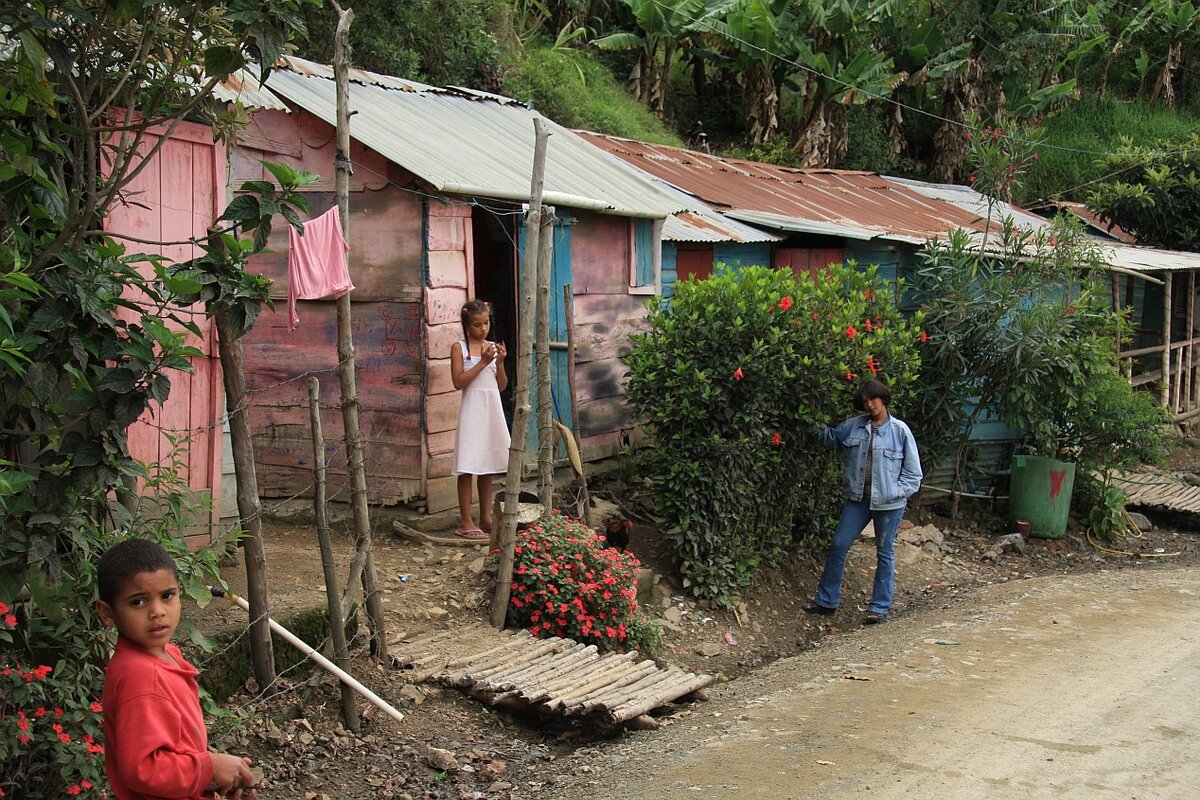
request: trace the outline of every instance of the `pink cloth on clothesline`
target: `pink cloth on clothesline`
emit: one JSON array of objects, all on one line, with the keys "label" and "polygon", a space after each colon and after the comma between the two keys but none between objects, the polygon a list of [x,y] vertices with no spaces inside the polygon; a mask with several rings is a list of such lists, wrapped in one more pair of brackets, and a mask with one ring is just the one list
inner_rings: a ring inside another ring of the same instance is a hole
[{"label": "pink cloth on clothesline", "polygon": [[316,299],[339,296],[354,288],[349,276],[347,259],[348,245],[343,236],[339,213],[336,205],[319,217],[304,223],[304,234],[300,235],[294,227],[289,229],[289,248],[288,270],[289,278],[288,301],[288,330],[292,332],[299,321],[295,308],[297,299]]}]

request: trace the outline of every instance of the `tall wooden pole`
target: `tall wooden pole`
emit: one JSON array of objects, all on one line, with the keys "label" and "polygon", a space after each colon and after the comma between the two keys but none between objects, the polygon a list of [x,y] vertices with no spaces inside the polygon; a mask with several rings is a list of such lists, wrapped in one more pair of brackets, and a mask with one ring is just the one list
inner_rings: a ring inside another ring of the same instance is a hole
[{"label": "tall wooden pole", "polygon": [[537,353],[536,360],[538,380],[538,430],[539,498],[545,515],[552,513],[554,488],[553,478],[554,434],[553,426],[554,416],[550,354],[550,279],[553,250],[555,211],[554,206],[544,206],[539,237],[537,279]]},{"label": "tall wooden pole", "polygon": [[571,284],[563,284],[563,299],[567,341],[567,376],[571,418],[571,427],[577,450],[580,454],[580,470],[579,479],[581,486],[582,519],[590,527],[592,523],[589,492],[586,475],[582,468],[583,461],[579,424],[575,377],[575,367],[576,359],[573,308],[573,295]]},{"label": "tall wooden pole", "polygon": [[1172,381],[1170,371],[1172,319],[1172,291],[1173,277],[1171,272],[1164,272],[1163,315],[1163,345],[1160,368],[1162,381],[1160,391],[1160,407],[1169,410],[1169,401]]},{"label": "tall wooden pole", "polygon": [[[252,666],[260,690],[264,690],[276,681],[269,617],[268,590],[266,560],[262,537],[261,511],[244,380],[242,345],[225,311],[217,311],[214,317],[225,392],[236,481],[236,497],[241,526],[246,535],[242,540],[247,578],[246,598],[251,619],[250,637]],[[212,247],[223,251],[222,237],[214,230],[210,230],[209,242]]]},{"label": "tall wooden pole", "polygon": [[[324,445],[319,400],[319,382],[314,376],[307,379],[314,460],[313,465],[315,485],[314,498],[314,508],[318,540],[320,548],[332,637],[334,644],[334,663],[345,672],[351,669],[345,630],[345,620],[337,583],[337,574],[327,515],[326,471]],[[357,731],[359,723],[356,694],[350,686],[343,682],[341,686],[341,695],[344,727],[351,731]]]},{"label": "tall wooden pole", "polygon": [[[386,628],[373,558],[364,458],[364,450],[360,428],[356,381],[356,367],[352,334],[352,317],[349,293],[337,297],[337,346],[344,432],[350,481],[357,554],[348,589],[359,579],[353,573],[360,568],[366,607],[372,630],[371,652],[378,656],[385,653],[387,644]],[[354,15],[352,9],[342,9],[335,0],[333,4],[339,16],[334,39],[334,62],[337,114],[337,151],[335,159],[335,191],[344,237],[350,239],[349,198],[349,181],[351,173],[348,96],[349,92],[349,27]]]},{"label": "tall wooden pole", "polygon": [[530,205],[526,219],[526,231],[521,288],[517,381],[514,397],[514,412],[508,468],[505,482],[504,509],[499,532],[500,554],[497,581],[490,618],[496,628],[504,628],[511,591],[518,503],[530,411],[530,391],[536,274],[542,215],[542,199],[546,151],[549,134],[545,121],[540,116],[534,118],[535,143]]}]

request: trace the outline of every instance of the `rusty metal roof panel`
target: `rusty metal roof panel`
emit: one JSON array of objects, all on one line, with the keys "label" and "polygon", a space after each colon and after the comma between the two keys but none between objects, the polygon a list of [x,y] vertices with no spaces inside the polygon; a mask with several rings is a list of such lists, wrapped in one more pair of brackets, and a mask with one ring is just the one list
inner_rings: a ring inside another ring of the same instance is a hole
[{"label": "rusty metal roof panel", "polygon": [[[352,137],[446,193],[520,201],[528,200],[533,163],[535,111],[516,101],[478,92],[433,87],[361,70],[351,70]],[[544,199],[546,203],[635,217],[661,218],[685,206],[655,186],[646,176],[617,161],[557,123],[545,120],[551,134],[547,150]],[[330,67],[290,57],[268,78],[267,88],[331,124],[336,124],[336,91]]]},{"label": "rusty metal roof panel", "polygon": [[241,69],[230,75],[224,83],[218,83],[213,90],[214,97],[225,102],[240,102],[247,110],[275,110],[290,112],[286,104],[270,91],[263,88],[255,76],[248,69]]},{"label": "rusty metal roof panel", "polygon": [[663,230],[663,241],[690,242],[730,242],[741,243],[782,241],[784,237],[761,230],[719,213],[690,195],[647,175],[659,189],[677,199],[687,210],[681,211],[666,218]]},{"label": "rusty metal roof panel", "polygon": [[805,170],[716,156],[706,153],[580,131],[581,136],[643,170],[699,198],[717,211],[746,220],[748,215],[771,215],[759,219],[790,220],[788,230],[816,228],[844,235],[845,230],[859,233],[853,238],[878,238],[919,243],[960,227],[982,231],[985,226],[979,216],[941,197],[923,195],[904,185],[874,173],[842,170]]}]

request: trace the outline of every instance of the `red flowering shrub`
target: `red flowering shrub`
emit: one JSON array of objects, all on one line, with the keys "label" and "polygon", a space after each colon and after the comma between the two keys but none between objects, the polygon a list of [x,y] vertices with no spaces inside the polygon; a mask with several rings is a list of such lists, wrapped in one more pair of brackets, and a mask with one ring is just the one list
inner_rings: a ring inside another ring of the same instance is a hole
[{"label": "red flowering shrub", "polygon": [[[0,796],[7,798],[35,798],[67,795],[83,797],[102,797],[105,786],[102,739],[102,708],[97,699],[79,695],[67,682],[58,678],[54,667],[43,664],[27,668],[4,661],[0,669]],[[14,627],[7,618],[0,628]]]},{"label": "red flowering shrub", "polygon": [[636,581],[640,565],[635,556],[605,546],[603,538],[583,523],[555,513],[516,533],[513,581],[511,587],[510,618],[539,637],[558,636],[594,644],[605,650],[653,649],[658,643],[658,631],[638,608],[636,600]]},{"label": "red flowering shrub", "polygon": [[706,280],[679,282],[670,306],[651,308],[648,332],[633,336],[626,395],[653,435],[645,457],[656,495],[656,514],[688,588],[696,596],[727,604],[751,580],[759,567],[824,540],[840,502],[840,476],[835,454],[817,449],[811,433],[819,422],[837,422],[854,414],[851,399],[860,382],[876,376],[891,385],[900,416],[917,365],[920,316],[904,319],[897,306],[894,285],[880,278],[874,268],[859,270],[853,265],[833,265],[818,281],[796,278],[791,271],[754,267],[718,272]]}]

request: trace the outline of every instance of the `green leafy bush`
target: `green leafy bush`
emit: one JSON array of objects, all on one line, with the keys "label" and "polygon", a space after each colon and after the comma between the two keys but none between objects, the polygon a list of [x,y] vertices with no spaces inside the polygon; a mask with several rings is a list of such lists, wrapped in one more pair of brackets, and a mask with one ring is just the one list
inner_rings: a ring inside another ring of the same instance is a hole
[{"label": "green leafy bush", "polygon": [[[97,755],[102,738],[98,711],[104,672],[115,638],[114,631],[104,629],[93,608],[97,596],[95,565],[104,550],[121,539],[135,534],[156,540],[171,552],[179,566],[182,595],[200,603],[210,600],[206,581],[217,573],[218,550],[206,549],[192,553],[181,538],[172,538],[177,519],[171,517],[127,519],[123,534],[117,536],[103,528],[82,524],[73,532],[72,547],[55,555],[62,573],[50,576],[35,564],[20,572],[0,565],[0,644],[0,789],[9,798],[61,797],[67,794],[100,797],[105,785],[103,759]],[[28,557],[27,547],[41,541],[13,528],[0,551],[10,566],[19,558]],[[92,506],[97,498],[75,499],[67,506],[85,518],[76,505]],[[164,507],[185,507],[166,491],[159,496]]]},{"label": "green leafy bush", "polygon": [[888,286],[872,268],[862,273],[852,265],[831,267],[817,284],[806,276],[799,281],[790,271],[759,267],[717,272],[710,280],[679,282],[671,306],[650,308],[648,332],[633,337],[626,395],[653,435],[645,456],[656,494],[656,514],[688,588],[696,596],[727,604],[753,577],[756,570],[794,547],[811,546],[829,527],[840,500],[838,468],[833,454],[816,449],[810,435],[817,422],[836,421],[852,414],[851,397],[862,381],[875,376],[887,382],[901,399],[916,370],[920,316],[903,320]]},{"label": "green leafy bush", "polygon": [[594,643],[603,649],[620,651],[632,649],[652,651],[659,641],[659,630],[637,607],[636,581],[640,565],[634,555],[606,547],[601,537],[583,523],[556,513],[542,518],[517,534],[510,600],[511,618],[538,637],[557,636]]}]

